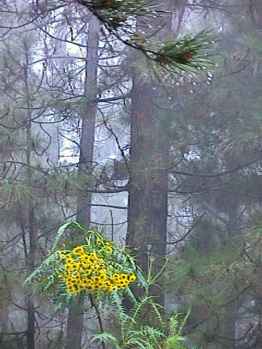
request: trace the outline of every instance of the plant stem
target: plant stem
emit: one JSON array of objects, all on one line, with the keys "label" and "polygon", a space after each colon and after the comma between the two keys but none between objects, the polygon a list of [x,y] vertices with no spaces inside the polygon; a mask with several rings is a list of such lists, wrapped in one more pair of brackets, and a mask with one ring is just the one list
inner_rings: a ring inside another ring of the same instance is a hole
[{"label": "plant stem", "polygon": [[[99,326],[99,328],[102,334],[104,331],[103,324],[100,312],[97,305],[94,300],[92,296],[93,295],[89,295],[90,302],[92,307],[94,307],[96,314]],[[105,343],[102,342],[101,345],[102,345],[102,349],[106,349]]]}]

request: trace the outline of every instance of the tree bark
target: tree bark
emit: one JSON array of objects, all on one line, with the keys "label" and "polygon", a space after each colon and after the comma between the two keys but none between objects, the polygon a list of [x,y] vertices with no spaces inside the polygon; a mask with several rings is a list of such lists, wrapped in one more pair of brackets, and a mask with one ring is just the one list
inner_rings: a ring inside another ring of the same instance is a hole
[{"label": "tree bark", "polygon": [[[131,132],[130,171],[129,193],[128,228],[127,245],[135,251],[138,264],[142,267],[143,271],[147,274],[150,256],[154,259],[155,273],[161,269],[166,252],[167,199],[168,179],[167,169],[168,151],[168,142],[164,145],[160,138],[164,137],[160,123],[155,120],[154,115],[152,85],[141,82],[137,76],[134,81],[132,97]],[[154,292],[158,299],[157,300],[160,304],[164,304],[164,293],[159,289]]]},{"label": "tree bark", "polygon": [[[85,105],[82,109],[81,116],[82,123],[80,141],[80,153],[78,173],[81,179],[85,178],[85,182],[83,187],[79,192],[77,200],[77,221],[81,224],[87,227],[90,225],[91,211],[90,207],[91,199],[91,193],[87,190],[90,182],[90,175],[92,174],[95,131],[95,127],[97,107],[96,102],[89,102],[96,100],[97,90],[97,78],[98,56],[99,32],[99,22],[93,15],[89,23],[88,38],[88,44],[85,83],[85,95],[87,99]],[[83,312],[84,298],[79,295],[69,309],[67,324],[67,332],[65,349],[80,349],[81,347],[82,332],[83,328]],[[76,240],[82,237],[76,237]]]},{"label": "tree bark", "polygon": [[[26,42],[24,42],[25,61],[24,68],[24,78],[25,94],[27,111],[26,120],[26,166],[26,182],[29,193],[27,201],[27,213],[26,222],[28,234],[29,246],[28,252],[25,250],[27,268],[29,273],[33,272],[35,265],[36,246],[37,238],[36,231],[34,223],[34,205],[33,198],[31,194],[33,174],[32,171],[32,116],[31,109],[32,111],[32,104],[30,91],[29,76],[30,63],[29,54],[29,48]],[[27,333],[26,331],[27,347],[29,349],[35,349],[35,315],[34,302],[32,294],[27,294],[26,298],[27,312]]]},{"label": "tree bark", "polygon": [[[147,273],[149,264],[152,262],[152,270],[154,274],[158,273],[162,268],[164,263],[166,252],[167,225],[168,203],[168,167],[169,147],[165,127],[157,117],[155,105],[159,87],[154,86],[154,82],[141,78],[141,72],[135,71],[133,78],[131,121],[131,148],[130,152],[128,218],[128,223],[127,246],[134,250],[136,255],[136,260],[145,273]],[[155,19],[151,25],[156,33],[158,27],[157,37],[161,39],[169,35],[172,24],[172,19],[170,15],[168,17]],[[160,284],[156,284],[151,290],[151,294],[155,296],[155,301],[164,306],[164,294]],[[145,19],[140,19],[138,23],[138,31],[143,30],[149,36],[153,33],[150,33]],[[170,9],[168,0],[160,4],[161,9]],[[138,295],[142,291],[134,290]]]}]

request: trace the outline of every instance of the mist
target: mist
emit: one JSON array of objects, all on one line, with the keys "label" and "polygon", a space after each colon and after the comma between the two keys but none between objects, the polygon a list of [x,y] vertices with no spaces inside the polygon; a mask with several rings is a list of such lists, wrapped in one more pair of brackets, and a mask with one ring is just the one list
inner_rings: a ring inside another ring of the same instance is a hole
[{"label": "mist", "polygon": [[262,90],[262,0],[48,0],[0,0],[0,333],[0,349],[262,349],[262,344]]}]

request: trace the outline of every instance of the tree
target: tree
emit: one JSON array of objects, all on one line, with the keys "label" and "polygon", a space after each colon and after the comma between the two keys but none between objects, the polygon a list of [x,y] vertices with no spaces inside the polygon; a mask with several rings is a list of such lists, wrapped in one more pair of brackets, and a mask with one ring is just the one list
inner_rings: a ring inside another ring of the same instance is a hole
[{"label": "tree", "polygon": [[[150,73],[150,68],[141,72],[138,62],[138,68],[133,70],[133,77],[131,117],[130,163],[128,169],[130,173],[127,245],[136,251],[137,259],[146,273],[150,263],[153,263],[153,273],[157,275],[163,267],[165,262],[167,239],[168,193],[168,178],[170,162],[169,154],[170,150],[170,140],[167,129],[170,125],[170,121],[162,108],[163,104],[168,110],[169,94],[165,90],[163,84],[159,80],[164,78],[161,74],[159,79]],[[174,63],[175,75],[181,70],[200,68],[204,65],[204,59],[196,64],[194,60],[203,47],[198,45],[201,40],[201,35],[196,41],[196,48],[194,42],[189,39],[178,41],[178,46],[173,46],[173,40],[179,33],[172,33],[173,14],[174,8],[167,2],[159,4],[156,11],[165,15],[154,20],[153,28],[157,33],[156,38],[165,42],[159,52],[158,62],[166,74],[173,74],[169,70],[169,58],[173,53],[178,66]],[[149,37],[153,34],[148,29],[147,19],[139,19],[137,26],[137,32],[145,32]],[[152,294],[157,298],[159,303],[164,305],[164,293],[161,289],[161,285],[157,285]],[[183,14],[185,5],[183,1],[178,8],[179,13]],[[181,16],[178,21],[183,21]],[[169,38],[171,32],[171,40]]]},{"label": "tree", "polygon": [[[91,178],[93,167],[93,159],[95,135],[96,115],[96,111],[97,109],[95,100],[97,95],[97,80],[98,58],[99,34],[100,27],[97,19],[93,16],[89,22],[88,35],[88,44],[85,77],[85,84],[84,93],[86,100],[81,112],[81,126],[80,147],[79,168],[78,173],[81,178],[85,178],[83,184],[83,188],[80,189],[77,199],[77,221],[84,226],[89,227],[91,218],[91,193],[87,192],[90,186],[89,182]],[[83,310],[84,300],[80,295],[75,301],[75,303],[70,307],[68,317],[67,332],[66,349],[75,348],[81,348],[81,337],[83,325]],[[76,241],[80,238],[77,236]]]},{"label": "tree", "polygon": [[[245,261],[246,238],[251,241],[251,236],[247,233],[260,209],[260,174],[261,156],[259,148],[260,128],[260,103],[257,97],[261,92],[257,83],[261,74],[259,54],[257,52],[258,44],[254,45],[252,50],[245,48],[250,46],[250,38],[257,35],[246,18],[230,22],[230,26],[226,26],[225,33],[221,32],[223,40],[220,52],[224,52],[224,60],[223,73],[218,72],[211,88],[200,87],[181,109],[181,130],[175,129],[180,140],[181,162],[172,172],[176,179],[173,185],[173,191],[188,196],[191,210],[204,218],[199,221],[194,219],[191,227],[186,234],[176,240],[184,243],[177,257],[173,271],[176,281],[172,282],[172,287],[177,287],[177,293],[192,305],[191,319],[188,325],[188,331],[199,345],[222,348],[251,348],[258,333],[250,328],[259,328],[259,322],[252,325],[246,321],[247,316],[253,319],[250,300],[257,293],[253,289],[255,282],[249,280],[248,274],[251,273],[247,264],[245,276],[240,276],[244,269]],[[235,40],[239,35],[243,38],[249,36],[249,40]],[[251,248],[247,255],[256,255],[255,251]],[[228,47],[229,37],[232,37],[232,46]],[[239,34],[239,26],[246,29]],[[250,88],[250,94],[246,95],[248,84]],[[254,60],[258,63],[254,71]],[[169,273],[168,280],[173,279]]]},{"label": "tree", "polygon": [[[51,239],[49,234],[42,246],[43,237],[42,228],[46,223],[39,224],[36,215],[41,214],[36,209],[36,199],[51,198],[52,189],[52,197],[59,208],[58,218],[75,215],[75,197],[78,201],[77,219],[86,225],[90,225],[91,192],[105,193],[110,192],[117,192],[125,189],[112,185],[102,188],[96,181],[93,169],[93,147],[96,107],[100,101],[112,101],[126,98],[116,94],[118,80],[122,85],[122,73],[112,84],[112,77],[108,85],[117,86],[113,96],[100,97],[97,93],[96,82],[97,70],[98,24],[94,36],[94,45],[89,46],[87,60],[89,73],[86,77],[85,93],[81,93],[81,66],[76,64],[76,69],[73,68],[74,62],[83,59],[60,50],[62,46],[86,48],[86,42],[82,43],[78,39],[82,34],[85,38],[85,26],[88,21],[91,31],[91,22],[89,14],[84,13],[78,21],[78,10],[83,8],[67,2],[56,5],[52,2],[48,2],[46,8],[41,2],[36,2],[36,8],[22,2],[23,7],[18,26],[24,28],[33,23],[36,25],[45,49],[45,54],[30,64],[43,64],[40,88],[43,98],[28,96],[33,105],[24,107],[30,113],[29,124],[34,124],[38,120],[41,128],[47,122],[54,123],[62,120],[64,128],[76,124],[80,113],[82,120],[82,130],[80,142],[80,164],[77,172],[75,165],[61,164],[57,167],[48,166],[44,169],[38,164],[34,170],[45,170],[42,178],[35,176],[31,182],[32,159],[35,143],[29,141],[28,161],[20,165],[28,170],[29,186],[34,194],[34,226],[40,233],[37,242],[39,252],[44,255]],[[125,159],[125,165],[130,171],[130,203],[128,244],[134,248],[145,271],[147,270],[148,254],[145,259],[141,252],[147,253],[150,247],[152,256],[157,259],[154,264],[155,272],[159,271],[165,254],[166,234],[167,199],[169,142],[165,140],[166,128],[158,119],[162,116],[158,109],[160,103],[154,103],[156,99],[166,100],[166,95],[163,99],[160,92],[162,87],[151,72],[161,70],[161,80],[165,71],[176,73],[183,68],[197,68],[197,64],[193,58],[201,48],[196,40],[190,38],[177,42],[173,40],[162,41],[165,36],[159,32],[157,41],[145,39],[141,33],[123,31],[125,35],[121,32],[123,24],[111,27],[100,18],[105,25],[101,33],[113,58],[118,57],[118,50],[113,49],[110,41],[113,37],[120,41],[117,45],[123,44],[135,49],[134,54],[142,53],[137,61],[143,65],[152,64],[152,70],[134,68],[133,78],[132,107],[132,131],[131,160]],[[78,297],[78,303],[69,310],[67,346],[81,346],[82,315],[80,311],[82,302]],[[109,127],[105,117],[103,124],[115,141],[124,158],[124,152],[114,130]],[[138,30],[149,20],[144,12],[138,19]],[[11,23],[3,28],[6,35],[18,29]],[[157,286],[152,292],[163,302],[163,294]],[[11,5],[6,10],[9,16],[16,14]],[[146,102],[144,106],[140,94],[146,92]],[[84,106],[79,114],[78,106],[75,106],[79,101]],[[140,196],[143,189],[147,193],[145,198]],[[139,77],[146,72],[145,81]],[[156,24],[163,19],[153,19]],[[54,64],[61,58],[61,65]],[[147,155],[145,171],[144,155]],[[78,142],[73,139],[73,143],[78,147]],[[138,245],[138,238],[142,240],[142,244]],[[123,84],[127,84],[131,81],[126,79]],[[124,24],[128,25],[128,20],[124,19]],[[150,86],[152,81],[156,90]],[[40,114],[43,119],[37,120]],[[139,208],[135,207],[135,199]],[[60,56],[54,51],[59,50]],[[70,167],[70,171],[63,170]],[[145,213],[146,222],[143,221]],[[103,13],[108,16],[108,11]],[[36,74],[36,80],[40,76]],[[47,91],[48,97],[43,91]],[[157,219],[158,214],[161,219]]]}]

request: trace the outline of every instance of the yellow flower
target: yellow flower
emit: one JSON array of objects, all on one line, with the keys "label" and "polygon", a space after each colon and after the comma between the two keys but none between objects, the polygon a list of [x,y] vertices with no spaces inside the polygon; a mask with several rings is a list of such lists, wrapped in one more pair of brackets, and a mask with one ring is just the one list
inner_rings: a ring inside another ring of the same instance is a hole
[{"label": "yellow flower", "polygon": [[96,287],[92,281],[91,281],[88,287],[88,289],[93,290],[96,288]]},{"label": "yellow flower", "polygon": [[117,273],[113,275],[112,280],[115,282],[119,281],[120,274],[117,274]]},{"label": "yellow flower", "polygon": [[90,263],[90,259],[88,255],[86,254],[82,256],[81,255],[81,259],[80,257],[81,262]]},{"label": "yellow flower", "polygon": [[85,251],[83,246],[78,246],[74,248],[72,252],[76,255],[79,256],[85,255]]},{"label": "yellow flower", "polygon": [[80,263],[78,262],[74,262],[72,265],[72,270],[75,271],[80,269]]},{"label": "yellow flower", "polygon": [[106,275],[105,271],[101,271],[103,272],[100,272],[99,276],[100,280],[106,280]]},{"label": "yellow flower", "polygon": [[71,255],[67,255],[66,258],[66,262],[67,264],[71,264],[74,263],[74,260]]},{"label": "yellow flower", "polygon": [[119,279],[120,282],[125,282],[126,283],[128,279],[128,275],[126,274],[120,274]]},{"label": "yellow flower", "polygon": [[100,280],[98,276],[97,276],[93,277],[93,279],[94,283],[98,283]]},{"label": "yellow flower", "polygon": [[71,273],[71,277],[74,278],[80,278],[80,274],[79,271],[75,270]]},{"label": "yellow flower", "polygon": [[71,271],[75,268],[73,268],[74,262],[69,262],[65,264],[65,270],[67,271]]},{"label": "yellow flower", "polygon": [[77,294],[79,291],[80,293],[80,287],[78,285],[69,283],[67,285],[67,292],[72,295]]},{"label": "yellow flower", "polygon": [[73,283],[73,279],[70,274],[69,277],[68,275],[66,279],[67,283]]},{"label": "yellow flower", "polygon": [[78,294],[82,290],[89,292],[94,292],[101,291],[110,293],[127,287],[130,283],[135,281],[136,277],[135,273],[126,273],[119,270],[118,264],[113,262],[113,257],[108,257],[113,253],[114,249],[113,244],[110,242],[101,238],[96,238],[96,246],[97,250],[93,250],[93,252],[86,252],[85,245],[78,245],[71,251],[59,251],[58,255],[62,258],[64,266],[64,272],[61,273],[60,277],[63,281],[67,291],[69,294],[74,295]]},{"label": "yellow flower", "polygon": [[129,275],[128,280],[130,283],[135,281],[137,278],[135,274],[136,273],[133,273]]},{"label": "yellow flower", "polygon": [[96,263],[92,265],[92,269],[95,271],[99,271],[100,272],[105,269],[105,267],[104,263],[96,262],[98,263]]},{"label": "yellow flower", "polygon": [[95,251],[93,252],[89,255],[90,264],[91,263],[96,263],[102,259],[98,258],[98,257]]},{"label": "yellow flower", "polygon": [[128,285],[128,281],[126,280],[121,279],[121,281],[120,279],[117,283],[117,286],[120,288],[126,288]]},{"label": "yellow flower", "polygon": [[108,289],[108,291],[109,293],[117,291],[118,287],[116,286],[111,285]]},{"label": "yellow flower", "polygon": [[84,288],[86,288],[90,285],[90,281],[87,279],[82,279],[80,283],[80,286]]}]

